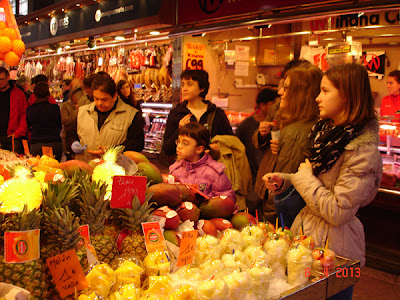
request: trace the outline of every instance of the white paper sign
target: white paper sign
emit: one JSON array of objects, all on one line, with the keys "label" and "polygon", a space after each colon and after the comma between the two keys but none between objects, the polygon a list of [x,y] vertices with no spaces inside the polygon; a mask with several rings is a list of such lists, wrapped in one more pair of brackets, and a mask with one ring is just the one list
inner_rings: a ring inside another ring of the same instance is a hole
[{"label": "white paper sign", "polygon": [[236,61],[249,61],[249,54],[250,48],[251,47],[247,46],[236,45],[235,48],[236,57]]},{"label": "white paper sign", "polygon": [[235,76],[241,76],[248,77],[249,71],[249,62],[241,61],[236,61],[235,68]]}]

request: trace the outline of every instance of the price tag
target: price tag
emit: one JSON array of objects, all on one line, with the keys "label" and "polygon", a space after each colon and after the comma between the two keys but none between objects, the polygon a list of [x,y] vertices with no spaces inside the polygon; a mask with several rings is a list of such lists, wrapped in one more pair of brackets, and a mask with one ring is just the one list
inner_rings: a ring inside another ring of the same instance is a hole
[{"label": "price tag", "polygon": [[22,231],[13,231],[5,232],[4,237],[5,248],[4,252],[5,258],[4,258],[6,263],[21,263],[31,261],[40,258],[40,229],[34,229],[36,230]]},{"label": "price tag", "polygon": [[154,251],[161,250],[159,251],[167,250],[166,243],[161,230],[159,222],[144,222],[146,223],[141,223],[145,238],[145,243],[147,252],[149,253]]},{"label": "price tag", "polygon": [[89,266],[90,265],[94,265],[98,260],[96,252],[94,246],[89,244],[86,244],[86,252]]},{"label": "price tag", "polygon": [[78,231],[80,235],[83,239],[83,242],[79,242],[78,245],[78,246],[82,246],[84,242],[84,244],[90,244],[90,238],[89,225],[87,224],[79,227]]},{"label": "price tag", "polygon": [[197,236],[198,236],[198,230],[192,230],[194,231],[190,231],[184,232],[182,233],[182,237],[180,245],[180,249],[177,264],[177,266],[183,266],[189,264],[191,264],[193,261],[195,249]]},{"label": "price tag", "polygon": [[85,275],[80,264],[75,250],[70,250],[68,251],[53,257],[47,259],[46,261],[61,297],[64,298],[69,295],[73,294],[75,290],[79,291],[88,287],[88,283],[86,279]]},{"label": "price tag", "polygon": [[25,155],[29,156],[30,154],[30,152],[27,140],[24,140],[23,138],[22,142],[24,150]]},{"label": "price tag", "polygon": [[146,176],[114,176],[113,179],[112,189],[111,208],[132,208],[132,200],[135,194],[138,196],[141,204],[143,204],[145,200],[145,196],[147,180]]},{"label": "price tag", "polygon": [[42,146],[42,154],[47,156],[53,158],[53,151],[52,147],[50,147]]},{"label": "price tag", "polygon": [[190,70],[203,70],[204,66],[204,61],[206,45],[204,44],[190,43],[186,43],[185,45],[185,49],[184,53],[185,53],[184,59],[185,69]]}]

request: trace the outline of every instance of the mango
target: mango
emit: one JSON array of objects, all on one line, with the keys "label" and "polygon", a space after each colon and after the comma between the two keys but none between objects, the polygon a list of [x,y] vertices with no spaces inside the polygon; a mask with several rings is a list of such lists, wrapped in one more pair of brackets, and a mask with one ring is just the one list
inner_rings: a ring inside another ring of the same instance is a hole
[{"label": "mango", "polygon": [[122,153],[127,156],[133,160],[136,164],[143,162],[149,162],[149,161],[146,156],[141,153],[134,151],[126,151]]},{"label": "mango", "polygon": [[200,209],[194,204],[190,202],[182,202],[178,209],[177,208],[177,212],[182,222],[186,221],[187,220],[194,221],[194,222],[198,220],[200,216]]},{"label": "mango", "polygon": [[193,203],[197,206],[199,206],[200,202],[196,197],[195,193],[188,187],[186,185],[182,184],[178,184],[176,185],[181,191],[182,197],[182,201],[185,202],[189,202]]},{"label": "mango", "polygon": [[227,219],[231,217],[236,209],[236,205],[233,199],[223,196],[218,196],[209,199],[209,200],[204,202],[200,205],[200,209],[201,213],[200,216],[202,219],[223,218]]},{"label": "mango", "polygon": [[153,192],[153,195],[150,201],[151,202],[155,202],[157,203],[159,207],[164,206],[168,206],[172,208],[178,205],[182,202],[181,192],[179,188],[175,185],[174,184],[162,183],[158,183],[160,184],[155,184],[146,189],[146,194]]},{"label": "mango", "polygon": [[146,176],[148,182],[151,182],[151,184],[158,184],[163,182],[163,179],[160,171],[157,166],[149,162],[142,162],[137,164],[138,170],[138,175]]},{"label": "mango", "polygon": [[166,240],[170,242],[175,245],[175,246],[180,247],[181,238],[178,235],[178,231],[176,230],[164,230],[164,233],[163,233],[165,240]]},{"label": "mango", "polygon": [[238,230],[240,230],[247,225],[251,223],[252,225],[256,225],[257,223],[256,219],[250,214],[245,212],[238,212],[231,218],[231,222],[234,228]]},{"label": "mango", "polygon": [[82,161],[76,160],[71,160],[61,163],[62,167],[68,176],[68,177],[72,177],[75,172],[84,171],[85,171],[90,175],[91,175],[93,171],[93,167],[91,166],[87,163]]}]

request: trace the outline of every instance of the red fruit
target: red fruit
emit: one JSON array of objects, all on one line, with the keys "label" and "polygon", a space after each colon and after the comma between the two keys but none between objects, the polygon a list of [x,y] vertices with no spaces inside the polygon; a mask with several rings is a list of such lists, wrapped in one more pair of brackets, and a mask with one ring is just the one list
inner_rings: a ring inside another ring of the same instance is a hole
[{"label": "red fruit", "polygon": [[230,218],[234,212],[236,208],[236,204],[232,199],[225,196],[219,196],[211,198],[207,201],[203,202],[200,206],[201,213],[201,217],[205,219],[220,218]]},{"label": "red fruit", "polygon": [[169,241],[170,242],[176,246],[179,247],[180,245],[181,239],[178,235],[178,232],[175,230],[164,230],[164,236],[165,240]]},{"label": "red fruit", "polygon": [[146,194],[151,194],[149,193],[153,192],[153,195],[150,201],[152,202],[156,202],[160,207],[164,206],[175,207],[181,203],[182,201],[181,192],[180,190],[177,186],[173,184],[163,183],[158,183],[160,184],[155,184],[146,189]]},{"label": "red fruit", "polygon": [[197,206],[190,202],[183,202],[177,210],[177,212],[182,222],[186,221],[187,220],[194,221],[194,222],[198,220],[200,215],[200,210]]},{"label": "red fruit", "polygon": [[177,229],[180,223],[180,219],[179,216],[176,211],[171,209],[167,206],[163,206],[163,207],[157,209],[152,212],[152,216],[153,215],[165,218],[165,224],[164,229],[173,229],[171,230]]},{"label": "red fruit", "polygon": [[200,201],[198,201],[195,194],[190,188],[183,184],[178,184],[176,185],[181,191],[182,197],[182,201],[192,202],[193,203],[198,207],[200,203]]},{"label": "red fruit", "polygon": [[222,231],[228,228],[233,228],[232,224],[227,220],[222,218],[212,218],[214,219],[210,219],[210,220],[214,225],[217,229],[218,231]]},{"label": "red fruit", "polygon": [[45,175],[44,182],[56,182],[60,183],[64,181],[65,179],[64,175],[54,172],[49,172]]},{"label": "red fruit", "polygon": [[320,259],[320,263],[322,268],[326,268],[330,269],[334,267],[334,262],[331,258],[327,258],[323,257]]},{"label": "red fruit", "polygon": [[232,217],[231,222],[234,228],[238,230],[240,230],[247,225],[251,224],[256,225],[257,223],[256,219],[250,214],[245,212],[238,212]]},{"label": "red fruit", "polygon": [[205,234],[213,235],[213,236],[217,237],[218,232],[216,227],[214,225],[210,220],[202,220],[198,220],[198,221],[196,225],[197,229],[204,231]]},{"label": "red fruit", "polygon": [[312,253],[314,260],[320,260],[322,258],[323,252],[322,250],[318,249],[314,249]]},{"label": "red fruit", "polygon": [[78,171],[82,170],[88,172],[88,174],[92,174],[93,170],[93,167],[87,163],[82,161],[76,160],[71,160],[61,163],[62,166],[66,173],[67,173],[68,177],[72,177],[75,172]]}]

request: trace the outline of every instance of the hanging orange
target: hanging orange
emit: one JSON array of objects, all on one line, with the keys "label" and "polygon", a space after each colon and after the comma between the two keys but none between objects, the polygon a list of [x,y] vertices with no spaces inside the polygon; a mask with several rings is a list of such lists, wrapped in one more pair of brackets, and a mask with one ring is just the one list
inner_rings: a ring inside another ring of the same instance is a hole
[{"label": "hanging orange", "polygon": [[4,21],[0,21],[0,29],[3,30],[6,28],[7,28],[7,26],[5,22]]},{"label": "hanging orange", "polygon": [[4,36],[0,36],[0,52],[6,53],[10,51],[12,48],[12,42],[9,37]]},{"label": "hanging orange", "polygon": [[11,67],[15,66],[19,63],[20,59],[20,57],[12,51],[10,51],[6,53],[4,58],[4,62]]},{"label": "hanging orange", "polygon": [[25,45],[23,41],[18,39],[12,41],[12,51],[16,53],[17,55],[21,57],[25,50]]},{"label": "hanging orange", "polygon": [[17,32],[14,29],[10,28],[5,28],[3,31],[2,35],[5,36],[9,37],[11,39],[9,40],[14,40],[18,38]]},{"label": "hanging orange", "polygon": [[0,60],[3,60],[4,62],[5,53],[1,52],[0,53]]}]

